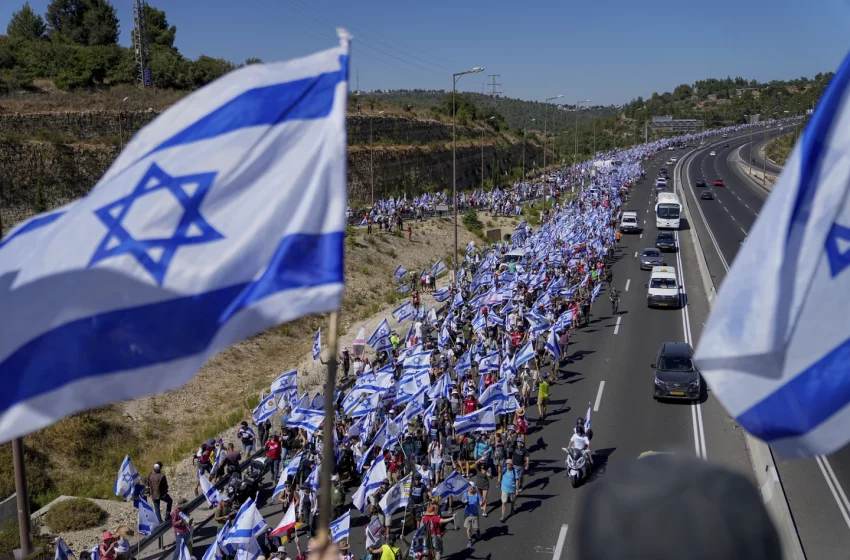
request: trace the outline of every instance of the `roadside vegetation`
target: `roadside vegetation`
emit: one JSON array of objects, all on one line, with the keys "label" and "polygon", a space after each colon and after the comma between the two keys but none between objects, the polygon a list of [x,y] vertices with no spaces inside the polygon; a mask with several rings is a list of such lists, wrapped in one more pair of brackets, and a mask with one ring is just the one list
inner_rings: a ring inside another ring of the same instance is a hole
[{"label": "roadside vegetation", "polygon": [[765,148],[765,153],[769,159],[770,159],[780,166],[784,166],[787,159],[789,157],[794,146],[796,135],[788,134],[779,137],[769,142]]}]

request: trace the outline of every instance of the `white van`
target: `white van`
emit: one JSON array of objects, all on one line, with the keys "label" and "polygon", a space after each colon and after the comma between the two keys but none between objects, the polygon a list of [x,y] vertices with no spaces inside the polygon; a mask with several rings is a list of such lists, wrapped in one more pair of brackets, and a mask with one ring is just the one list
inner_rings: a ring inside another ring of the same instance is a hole
[{"label": "white van", "polygon": [[620,231],[625,233],[632,232],[636,232],[640,230],[638,218],[636,212],[631,211],[629,212],[623,212],[622,217],[620,224]]},{"label": "white van", "polygon": [[653,266],[649,281],[647,285],[647,306],[652,307],[656,306],[661,307],[681,307],[681,296],[678,285],[675,267],[665,266]]}]

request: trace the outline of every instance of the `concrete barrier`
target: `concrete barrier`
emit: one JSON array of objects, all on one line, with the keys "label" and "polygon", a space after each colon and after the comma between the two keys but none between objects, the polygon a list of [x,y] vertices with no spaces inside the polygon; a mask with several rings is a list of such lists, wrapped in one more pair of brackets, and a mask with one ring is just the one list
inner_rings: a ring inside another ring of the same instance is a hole
[{"label": "concrete barrier", "polygon": [[17,497],[15,492],[12,495],[0,502],[0,524],[6,520],[17,515]]}]

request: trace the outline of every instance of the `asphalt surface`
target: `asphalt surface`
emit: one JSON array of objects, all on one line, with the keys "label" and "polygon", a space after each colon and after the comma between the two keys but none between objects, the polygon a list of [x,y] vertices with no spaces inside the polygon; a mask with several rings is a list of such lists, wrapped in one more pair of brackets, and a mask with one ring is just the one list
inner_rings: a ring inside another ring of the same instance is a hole
[{"label": "asphalt surface", "polygon": [[[751,148],[749,134],[728,140],[729,148],[722,148],[724,142],[699,150],[686,165],[686,174],[689,180],[685,188],[713,280],[718,289],[769,193],[748,178],[730,159],[736,150],[746,162]],[[847,558],[850,554],[850,506],[844,488],[850,490],[850,445],[830,456],[807,460],[782,461],[776,453],[778,472],[807,558],[811,560]],[[704,189],[695,187],[696,181],[702,178],[709,182],[709,189],[713,191],[716,200],[698,200],[699,192]],[[721,176],[727,184],[723,187],[713,187],[710,180]],[[708,155],[712,148],[716,151],[716,156]]]},{"label": "asphalt surface", "polygon": [[[497,481],[492,480],[488,518],[482,518],[482,539],[467,551],[465,530],[447,532],[444,559],[488,558],[577,559],[577,525],[589,488],[599,483],[612,471],[646,451],[678,452],[700,456],[740,471],[755,482],[741,429],[707,391],[699,404],[679,402],[657,402],[652,398],[653,376],[651,365],[662,342],[698,340],[708,311],[708,301],[699,277],[686,219],[679,234],[680,253],[667,253],[668,263],[682,272],[687,304],[684,309],[647,309],[645,288],[650,272],[640,270],[637,256],[645,247],[653,247],[657,232],[655,227],[653,181],[661,166],[666,166],[674,177],[674,168],[664,163],[672,154],[681,157],[690,150],[664,151],[645,164],[647,178],[635,187],[624,209],[638,211],[644,232],[623,237],[613,268],[613,284],[622,292],[618,316],[612,316],[606,286],[595,305],[590,326],[574,331],[568,351],[571,361],[554,376],[548,418],[540,425],[535,425],[538,415],[535,405],[527,408],[531,423],[527,443],[532,463],[514,513],[505,524],[499,522]],[[584,486],[573,489],[564,473],[565,453],[560,449],[566,446],[577,417],[584,415],[590,402],[595,407],[592,415],[594,472]],[[280,505],[267,505],[273,484],[269,475],[258,499],[269,526],[274,526],[284,514]],[[366,519],[353,510],[351,542],[355,554],[362,554]],[[215,526],[196,529],[194,555],[199,559],[215,534]],[[200,520],[210,513],[203,509],[193,515]],[[141,554],[146,558],[155,556],[152,549]],[[462,510],[458,510],[458,524],[462,523]]]},{"label": "asphalt surface", "polygon": [[778,128],[771,129],[766,132],[762,131],[753,134],[752,143],[749,142],[751,137],[747,136],[747,143],[740,145],[740,156],[743,162],[749,163],[752,156],[752,165],[758,169],[766,170],[769,173],[777,175],[781,172],[781,167],[775,165],[761,156],[760,149],[767,143],[781,135],[794,133],[794,125],[785,125],[783,131],[779,131]]}]

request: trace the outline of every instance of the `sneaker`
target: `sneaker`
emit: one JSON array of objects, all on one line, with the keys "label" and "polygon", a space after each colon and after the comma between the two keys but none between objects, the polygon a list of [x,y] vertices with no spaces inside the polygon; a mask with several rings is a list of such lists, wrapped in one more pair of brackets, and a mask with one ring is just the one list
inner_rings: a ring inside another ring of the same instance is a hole
[{"label": "sneaker", "polygon": [[472,540],[468,540],[466,548],[469,549],[473,549],[473,544]]},{"label": "sneaker", "polygon": [[505,517],[501,517],[500,519],[500,523],[505,523],[506,519]]},{"label": "sneaker", "polygon": [[485,511],[483,511],[482,514],[483,517],[488,517],[488,513]]}]

